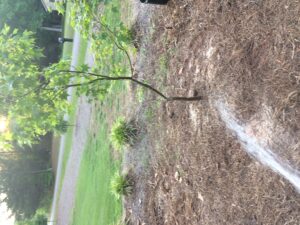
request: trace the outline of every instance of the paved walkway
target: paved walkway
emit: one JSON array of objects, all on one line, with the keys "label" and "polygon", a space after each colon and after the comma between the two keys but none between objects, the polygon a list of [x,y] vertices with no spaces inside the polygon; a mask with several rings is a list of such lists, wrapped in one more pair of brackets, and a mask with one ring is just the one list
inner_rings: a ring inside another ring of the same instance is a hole
[{"label": "paved walkway", "polygon": [[[61,178],[62,174],[62,165],[65,143],[65,135],[62,136],[61,141],[59,152],[58,164],[52,208],[51,213],[50,220],[49,224],[64,225],[70,224],[72,217],[72,213],[75,202],[76,186],[78,176],[79,172],[82,154],[84,150],[85,144],[87,140],[90,123],[91,111],[91,105],[87,102],[85,97],[80,97],[78,103],[76,119],[76,125],[74,129],[72,147],[67,164],[64,178],[60,195],[59,194],[59,185]],[[78,32],[75,32],[73,44],[72,60],[71,65],[71,69],[77,66],[78,62],[80,36]],[[86,63],[91,67],[94,63],[93,58],[89,51],[89,47],[86,56]],[[71,101],[72,92],[73,90],[69,88],[69,101]],[[68,115],[65,115],[65,120],[69,120]]]}]

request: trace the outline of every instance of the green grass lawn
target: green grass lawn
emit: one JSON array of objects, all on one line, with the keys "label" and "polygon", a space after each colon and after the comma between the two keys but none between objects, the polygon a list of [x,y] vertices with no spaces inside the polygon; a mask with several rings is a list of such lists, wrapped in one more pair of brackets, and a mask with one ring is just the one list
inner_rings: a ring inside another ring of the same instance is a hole
[{"label": "green grass lawn", "polygon": [[[110,191],[110,181],[112,177],[121,167],[121,160],[113,160],[109,136],[110,132],[108,120],[108,114],[110,120],[122,114],[121,112],[122,106],[122,97],[116,97],[121,95],[127,90],[127,83],[121,82],[116,82],[111,86],[111,91],[102,102],[96,104],[99,106],[94,114],[95,123],[91,129],[89,138],[84,151],[81,163],[77,186],[75,204],[73,211],[72,221],[72,225],[94,225],[103,224],[108,225],[113,223],[119,219],[122,214],[122,202],[114,197]],[[62,174],[60,182],[60,192],[62,186],[67,163],[72,147],[74,128],[70,127],[66,134],[66,140],[64,148],[64,152],[62,166]],[[119,0],[112,0],[105,11],[110,26],[117,26],[121,19],[120,13],[110,9],[122,8]],[[70,25],[70,10],[71,4],[67,2],[67,8],[65,17],[64,32],[64,37],[73,37],[74,31]],[[78,98],[73,91],[71,104],[72,108],[69,115],[69,124],[74,124],[76,120],[77,102]],[[124,59],[124,55],[118,51],[115,51],[109,63],[113,64],[115,63],[122,64],[128,71],[128,64]],[[87,41],[81,38],[78,60],[78,65],[84,63],[87,46]],[[70,59],[72,55],[72,43],[64,43],[62,59]],[[106,65],[96,72],[107,74],[111,72]],[[102,62],[99,59],[98,65]]]},{"label": "green grass lawn", "polygon": [[[73,213],[72,225],[88,225],[105,224],[109,225],[115,221],[121,216],[122,212],[121,202],[115,199],[110,192],[110,179],[119,168],[121,163],[111,159],[110,143],[107,141],[103,141],[109,139],[108,134],[108,129],[107,124],[103,122],[95,139],[91,136],[84,153],[81,165],[80,173],[77,186],[76,203]],[[99,113],[97,118],[100,122],[105,120],[103,114]]]},{"label": "green grass lawn", "polygon": [[[99,107],[95,110],[96,114],[94,116],[95,121],[90,131],[89,141],[87,142],[81,163],[75,199],[75,205],[73,212],[72,225],[109,225],[119,220],[122,214],[122,202],[116,199],[110,191],[110,183],[111,179],[116,172],[120,170],[121,166],[121,161],[112,159],[112,151],[110,141],[110,131],[109,120],[113,120],[122,114],[122,94],[126,96],[126,91],[128,86],[126,82],[114,82],[109,93],[101,103]],[[111,6],[106,6],[104,12],[110,27],[115,26],[121,21],[120,13],[110,10],[113,7],[119,9],[121,4],[119,0],[113,0],[110,2]],[[129,69],[126,59],[122,52],[116,50],[110,60],[110,64],[122,64],[124,68]],[[110,68],[105,66],[97,71],[102,74],[108,74],[112,71],[109,71]]]},{"label": "green grass lawn", "polygon": [[110,131],[108,123],[107,114],[106,110],[111,109],[115,117],[121,114],[121,101],[119,97],[126,91],[127,87],[126,83],[121,82],[117,82],[112,86],[112,91],[95,111],[97,112],[94,116],[96,122],[91,129],[91,133],[83,154],[77,186],[75,205],[73,213],[72,225],[94,225],[103,224],[108,225],[118,220],[122,214],[122,203],[114,197],[110,191],[110,181],[115,172],[120,170],[121,164],[121,160],[114,160],[112,157],[112,151],[110,141]]}]

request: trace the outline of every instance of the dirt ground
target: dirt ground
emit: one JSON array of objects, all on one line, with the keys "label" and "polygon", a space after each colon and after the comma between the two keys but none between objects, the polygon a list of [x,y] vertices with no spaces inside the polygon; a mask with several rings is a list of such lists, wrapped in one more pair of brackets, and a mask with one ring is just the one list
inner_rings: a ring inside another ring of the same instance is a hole
[{"label": "dirt ground", "polygon": [[[167,6],[140,5],[135,28],[139,51],[136,61],[137,78],[144,80],[158,87],[170,96],[204,96],[201,102],[163,102],[150,93],[139,107],[135,116],[145,132],[139,142],[129,150],[126,157],[131,164],[134,181],[134,193],[125,199],[126,216],[134,224],[158,225],[163,224],[175,225],[194,224],[217,225],[300,225],[300,194],[283,178],[247,155],[236,138],[225,126],[216,108],[216,104],[221,101],[233,111],[238,119],[250,126],[255,136],[261,139],[281,157],[296,168],[300,169],[300,25],[300,0],[170,0]],[[137,92],[137,87],[133,87],[133,93]]]}]

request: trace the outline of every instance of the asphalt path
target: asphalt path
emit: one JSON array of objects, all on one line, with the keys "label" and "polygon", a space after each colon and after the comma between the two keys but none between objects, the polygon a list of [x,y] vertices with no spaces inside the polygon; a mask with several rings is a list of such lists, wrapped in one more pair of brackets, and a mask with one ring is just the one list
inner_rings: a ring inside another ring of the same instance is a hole
[{"label": "asphalt path", "polygon": [[[90,123],[91,113],[91,105],[87,101],[85,97],[80,97],[78,103],[76,118],[76,124],[74,129],[71,152],[70,153],[66,168],[61,191],[59,194],[59,189],[62,172],[62,164],[66,140],[66,136],[64,134],[61,138],[58,160],[58,164],[56,176],[53,200],[50,218],[48,224],[50,225],[54,224],[59,225],[67,225],[71,223],[72,215],[75,202],[76,186],[78,176],[80,167],[80,163],[84,149],[87,140]],[[75,32],[73,44],[71,67],[74,70],[78,64],[79,51],[80,47],[80,33]],[[89,66],[93,66],[94,60],[89,51],[89,46],[88,48],[85,61]],[[67,100],[71,101],[73,89],[69,89],[68,92],[69,96]],[[69,116],[65,114],[64,118],[67,122],[69,120]]]}]

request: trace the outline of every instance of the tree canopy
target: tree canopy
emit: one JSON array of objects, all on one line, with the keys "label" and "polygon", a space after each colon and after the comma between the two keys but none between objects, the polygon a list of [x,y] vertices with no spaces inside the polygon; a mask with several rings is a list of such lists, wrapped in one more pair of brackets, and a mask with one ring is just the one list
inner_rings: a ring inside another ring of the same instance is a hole
[{"label": "tree canopy", "polygon": [[0,29],[6,24],[13,28],[19,28],[17,29],[36,31],[42,24],[43,20],[46,15],[45,11],[40,0],[0,0]]},{"label": "tree canopy", "polygon": [[[0,148],[10,148],[13,143],[17,143],[22,146],[34,143],[40,136],[52,131],[59,131],[64,124],[63,115],[69,111],[68,92],[68,88],[75,87],[78,95],[84,94],[94,98],[106,94],[111,81],[124,78],[109,77],[97,74],[87,73],[88,66],[82,65],[78,71],[69,71],[70,65],[68,61],[61,61],[42,69],[38,64],[39,59],[43,57],[42,50],[35,45],[35,40],[33,37],[33,33],[28,31],[20,32],[16,29],[12,30],[6,25],[0,32],[0,103],[2,107],[0,109],[0,116],[5,117],[9,122],[9,128],[4,132],[0,132]],[[131,77],[125,77],[127,81]]]},{"label": "tree canopy", "polygon": [[38,209],[36,213],[32,218],[20,221],[17,221],[16,225],[46,225],[48,224],[48,220],[46,212],[39,210]]},{"label": "tree canopy", "polygon": [[43,48],[43,53],[47,56],[40,59],[39,63],[46,66],[50,63],[57,62],[59,58],[61,50],[60,51],[60,46],[57,40],[61,34],[55,32],[51,32],[40,29],[43,26],[61,25],[61,16],[56,13],[55,11],[51,12],[46,12],[40,0],[0,0],[0,30],[6,24],[13,29],[17,29],[21,31],[27,30],[31,31],[36,32],[35,36],[37,39],[37,45]]},{"label": "tree canopy", "polygon": [[52,179],[52,174],[51,169],[49,166],[49,152],[42,149],[37,146],[33,149],[19,149],[9,154],[2,154],[0,158],[0,192],[5,194],[6,196],[3,200],[11,211],[15,216],[18,221],[33,216],[36,210],[39,206],[43,197],[51,185]]},{"label": "tree canopy", "polygon": [[56,89],[58,86],[69,83],[71,76],[60,76],[55,70],[68,68],[69,63],[63,62],[56,64],[45,69],[41,69],[38,64],[38,60],[43,57],[42,50],[35,46],[35,42],[32,32],[26,31],[20,33],[15,29],[13,30],[6,26],[0,31],[0,102],[1,106],[0,111],[0,115],[8,119],[10,123],[9,129],[2,133],[0,137],[1,148],[7,148],[11,142],[16,142],[21,145],[30,144],[41,135],[45,135],[47,131],[53,131],[63,119],[64,113],[68,110],[67,93],[67,89]]}]

